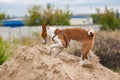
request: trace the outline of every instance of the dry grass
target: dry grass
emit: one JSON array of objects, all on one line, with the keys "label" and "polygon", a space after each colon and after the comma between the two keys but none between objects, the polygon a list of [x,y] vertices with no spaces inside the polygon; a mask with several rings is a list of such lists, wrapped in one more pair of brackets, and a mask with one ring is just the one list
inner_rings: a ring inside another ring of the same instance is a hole
[{"label": "dry grass", "polygon": [[93,49],[96,54],[100,57],[100,60],[101,64],[102,64],[107,67],[114,70],[119,72],[120,74],[120,32],[119,34],[120,31],[118,30],[114,30],[116,31],[101,31],[97,33],[95,41],[95,45]]}]

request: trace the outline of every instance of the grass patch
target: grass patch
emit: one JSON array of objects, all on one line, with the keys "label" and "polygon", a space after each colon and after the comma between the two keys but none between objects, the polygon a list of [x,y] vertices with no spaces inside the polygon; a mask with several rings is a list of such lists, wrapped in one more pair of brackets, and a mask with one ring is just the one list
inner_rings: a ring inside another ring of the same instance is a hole
[{"label": "grass patch", "polygon": [[12,52],[10,50],[10,45],[7,41],[3,41],[1,37],[0,39],[0,65],[7,60],[10,56]]}]

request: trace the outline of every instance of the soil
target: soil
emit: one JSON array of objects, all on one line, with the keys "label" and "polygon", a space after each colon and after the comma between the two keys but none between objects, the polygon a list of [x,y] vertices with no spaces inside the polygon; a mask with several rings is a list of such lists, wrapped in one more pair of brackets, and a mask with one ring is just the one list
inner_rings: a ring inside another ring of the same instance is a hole
[{"label": "soil", "polygon": [[0,80],[120,80],[120,76],[118,73],[114,72],[107,68],[103,66],[99,63],[99,61],[98,57],[91,52],[92,56],[91,60],[86,62],[86,65],[82,66],[79,63],[80,58],[73,55],[71,55],[67,53],[63,52],[56,58],[54,58],[50,55],[49,54],[48,50],[49,48],[48,46],[36,45],[38,46],[30,47],[26,46],[22,46],[17,50],[15,52],[10,58],[10,59],[5,62],[5,63],[0,66]]}]

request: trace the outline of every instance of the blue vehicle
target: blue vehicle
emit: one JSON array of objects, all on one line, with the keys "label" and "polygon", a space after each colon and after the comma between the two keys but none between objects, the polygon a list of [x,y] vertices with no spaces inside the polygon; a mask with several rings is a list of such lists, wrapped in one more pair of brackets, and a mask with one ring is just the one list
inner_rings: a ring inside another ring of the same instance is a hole
[{"label": "blue vehicle", "polygon": [[4,20],[2,23],[3,26],[15,28],[13,27],[20,27],[25,25],[24,22],[24,20]]}]

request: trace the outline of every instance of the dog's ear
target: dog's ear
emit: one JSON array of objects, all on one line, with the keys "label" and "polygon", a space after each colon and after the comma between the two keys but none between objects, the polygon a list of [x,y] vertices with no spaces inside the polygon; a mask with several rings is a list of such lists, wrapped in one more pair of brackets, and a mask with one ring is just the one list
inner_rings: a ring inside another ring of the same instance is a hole
[{"label": "dog's ear", "polygon": [[44,28],[47,26],[43,23],[42,26]]},{"label": "dog's ear", "polygon": [[43,22],[42,27],[42,31],[45,32],[46,32],[46,26]]}]

